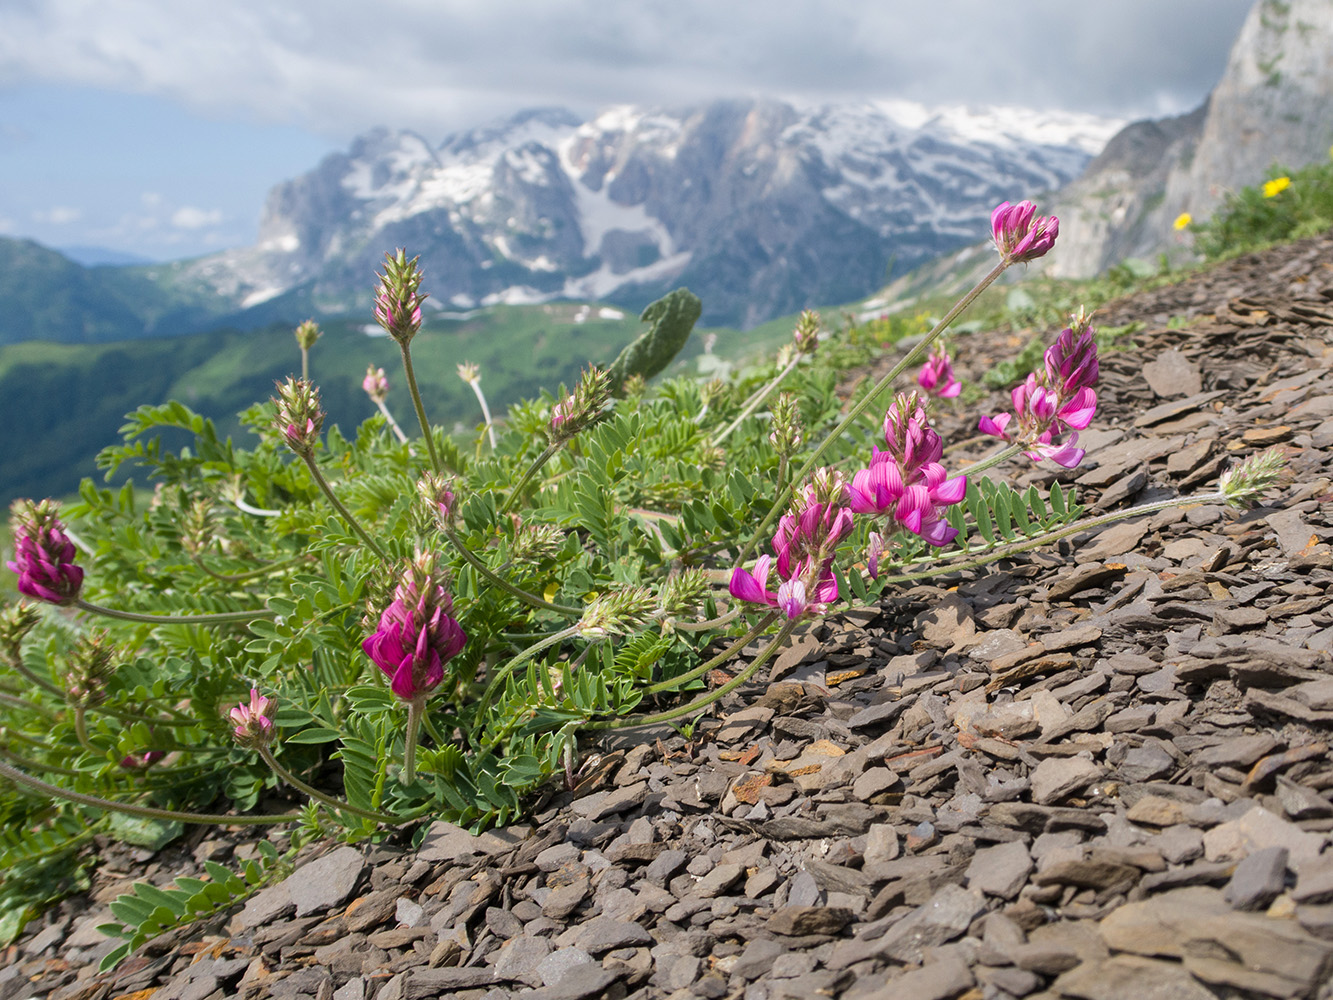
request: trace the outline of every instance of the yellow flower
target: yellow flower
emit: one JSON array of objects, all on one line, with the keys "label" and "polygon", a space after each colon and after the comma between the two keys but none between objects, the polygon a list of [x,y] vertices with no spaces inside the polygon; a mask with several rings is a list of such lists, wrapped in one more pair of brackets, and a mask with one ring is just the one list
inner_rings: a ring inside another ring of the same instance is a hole
[{"label": "yellow flower", "polygon": [[1192,217],[1190,213],[1186,212],[1180,214],[1174,221],[1173,225],[1175,230],[1179,231],[1184,229],[1189,226],[1192,221]]},{"label": "yellow flower", "polygon": [[1287,188],[1291,183],[1290,178],[1286,176],[1282,176],[1266,182],[1263,186],[1263,197],[1270,198],[1275,196]]}]

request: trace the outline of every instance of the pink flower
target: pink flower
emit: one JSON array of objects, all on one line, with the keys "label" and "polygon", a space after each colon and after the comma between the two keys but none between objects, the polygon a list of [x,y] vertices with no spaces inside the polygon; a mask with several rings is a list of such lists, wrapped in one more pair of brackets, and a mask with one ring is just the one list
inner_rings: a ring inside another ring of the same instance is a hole
[{"label": "pink flower", "polygon": [[467,637],[452,615],[452,598],[434,579],[434,556],[420,554],[394,593],[394,599],[381,614],[376,632],[363,641],[362,650],[390,679],[393,693],[407,702],[422,698],[440,684],[444,677],[444,664],[462,651]]},{"label": "pink flower", "polygon": [[993,210],[991,219],[993,238],[997,249],[1007,263],[1027,262],[1045,255],[1053,245],[1060,229],[1057,217],[1035,217],[1036,207],[1031,201],[1024,201],[1015,206],[1007,202],[1002,203]]},{"label": "pink flower", "polygon": [[1087,428],[1096,412],[1097,398],[1093,386],[1098,378],[1099,368],[1093,330],[1081,322],[1081,331],[1077,334],[1070,328],[1065,329],[1045,354],[1043,372],[1029,374],[1026,380],[1011,391],[1014,413],[1002,413],[992,417],[982,417],[978,426],[983,433],[1026,445],[1025,455],[1036,462],[1046,458],[1072,469],[1082,461],[1086,451],[1077,447],[1078,431]]},{"label": "pink flower", "polygon": [[871,531],[868,536],[866,556],[867,570],[872,580],[878,580],[879,561],[884,551],[884,540],[881,534],[875,531]]},{"label": "pink flower", "polygon": [[871,464],[853,476],[850,488],[850,507],[853,512],[892,517],[901,527],[937,546],[945,545],[959,533],[943,517],[941,512],[944,507],[961,501],[966,493],[966,476],[950,478],[941,463],[943,445],[938,433],[929,427],[923,408],[914,394],[899,395],[887,411],[884,426],[887,451],[872,450]]},{"label": "pink flower", "polygon": [[375,292],[374,313],[377,323],[402,346],[408,344],[419,330],[422,322],[422,304],[428,296],[418,293],[423,274],[417,264],[418,258],[407,259],[404,250],[399,249],[396,255],[385,254],[385,272],[379,275],[380,283]]},{"label": "pink flower", "polygon": [[158,751],[151,750],[136,754],[128,754],[119,763],[122,768],[130,770],[136,770],[145,769],[166,756],[166,751]]},{"label": "pink flower", "polygon": [[274,730],[274,721],[268,716],[275,706],[273,700],[261,695],[257,688],[251,688],[249,704],[242,702],[230,710],[229,716],[236,723],[234,734],[240,745],[253,747],[266,745],[272,741]]},{"label": "pink flower", "polygon": [[[757,559],[753,574],[737,566],[733,571],[729,587],[732,596],[747,602],[779,608],[789,619],[794,620],[807,613],[822,614],[830,604],[838,600],[838,587],[830,567],[823,573],[815,587],[815,602],[809,602],[806,585],[797,577],[783,582],[776,593],[767,589],[768,579],[773,567],[772,557],[766,555]],[[806,570],[809,566],[803,565],[799,569]]]},{"label": "pink flower", "polygon": [[942,349],[933,351],[917,377],[918,384],[929,394],[943,398],[954,398],[961,393],[961,384],[955,379],[950,358],[946,350]]},{"label": "pink flower", "polygon": [[12,506],[12,530],[15,543],[15,559],[5,564],[20,577],[16,586],[20,593],[36,599],[59,605],[73,604],[78,600],[84,576],[84,570],[75,563],[76,550],[57,516],[59,506],[48,499],[37,503],[21,499]]},{"label": "pink flower", "polygon": [[386,399],[389,389],[389,385],[383,368],[377,368],[369,366],[362,384],[364,390],[373,402],[380,403]]}]

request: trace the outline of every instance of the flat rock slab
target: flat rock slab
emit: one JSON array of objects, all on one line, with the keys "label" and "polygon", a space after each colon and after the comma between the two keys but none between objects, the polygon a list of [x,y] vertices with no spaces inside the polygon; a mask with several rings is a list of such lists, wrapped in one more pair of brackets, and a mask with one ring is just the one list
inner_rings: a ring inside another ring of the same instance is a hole
[{"label": "flat rock slab", "polygon": [[343,846],[318,859],[299,868],[283,882],[296,908],[297,918],[335,907],[344,902],[354,890],[365,865],[365,860],[361,853],[352,847]]}]

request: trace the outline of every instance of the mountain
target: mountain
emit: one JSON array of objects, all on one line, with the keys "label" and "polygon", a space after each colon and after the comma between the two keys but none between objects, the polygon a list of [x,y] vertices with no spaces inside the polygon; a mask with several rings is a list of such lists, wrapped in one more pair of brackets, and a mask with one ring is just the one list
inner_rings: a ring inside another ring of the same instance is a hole
[{"label": "mountain", "polygon": [[178,279],[246,308],[297,293],[317,311],[365,310],[382,253],[400,247],[420,256],[434,305],[442,310],[567,298],[605,300],[637,309],[671,287],[687,285],[704,299],[704,323],[749,326],[801,308],[853,300],[881,286],[890,266],[905,269],[977,239],[994,204],[1059,188],[1080,172],[1120,124],[1089,116],[991,108],[930,110],[904,103],[799,107],[771,100],[729,100],[686,109],[611,108],[587,122],[564,110],[542,109],[450,136],[437,147],[415,133],[379,128],[305,175],[274,187],[266,203],[257,246],[206,256],[183,266]]},{"label": "mountain", "polygon": [[58,252],[76,263],[86,267],[107,266],[125,266],[150,265],[155,262],[152,258],[100,246],[75,245],[58,247]]},{"label": "mountain", "polygon": [[1258,0],[1232,47],[1224,74],[1205,103],[1189,115],[1156,121],[1135,122],[1116,135],[1081,177],[1061,192],[1052,210],[1061,218],[1060,253],[1050,256],[1046,272],[1061,277],[1090,277],[1130,256],[1150,258],[1162,252],[1186,255],[1189,237],[1174,231],[1173,222],[1183,212],[1202,220],[1218,207],[1226,193],[1262,181],[1270,167],[1297,168],[1327,158],[1333,150],[1333,5],[1326,0]]}]

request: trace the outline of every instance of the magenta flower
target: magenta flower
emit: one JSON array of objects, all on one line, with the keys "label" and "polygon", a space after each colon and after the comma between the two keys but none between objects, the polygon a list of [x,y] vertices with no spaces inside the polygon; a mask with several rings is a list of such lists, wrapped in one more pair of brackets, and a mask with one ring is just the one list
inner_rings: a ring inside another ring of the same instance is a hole
[{"label": "magenta flower", "polygon": [[921,537],[933,546],[944,546],[959,533],[942,516],[943,508],[962,500],[966,492],[966,476],[950,479],[940,460],[943,453],[942,439],[927,423],[925,412],[915,394],[898,395],[886,414],[884,428],[887,451],[873,448],[870,465],[854,474],[850,488],[851,511],[890,517],[901,527]]},{"label": "magenta flower", "polygon": [[882,534],[872,530],[868,535],[866,558],[868,573],[872,580],[877,580],[879,573],[879,561],[884,551],[884,540]]},{"label": "magenta flower", "polygon": [[372,365],[368,367],[367,372],[362,384],[364,390],[373,402],[378,403],[385,401],[389,388],[388,381],[383,368],[376,368]]},{"label": "magenta flower", "polygon": [[236,723],[234,734],[238,742],[243,746],[251,747],[266,746],[271,742],[274,734],[274,721],[268,716],[275,706],[274,700],[261,695],[257,688],[251,688],[249,704],[242,702],[230,710],[229,716]]},{"label": "magenta flower", "polygon": [[57,515],[59,505],[49,499],[36,503],[21,499],[12,506],[11,528],[15,542],[15,559],[5,564],[20,577],[16,588],[24,595],[58,605],[70,605],[78,600],[84,576],[84,570],[75,563],[77,553]]},{"label": "magenta flower", "polygon": [[394,599],[381,614],[377,631],[363,641],[363,651],[390,679],[393,693],[406,702],[423,698],[443,681],[445,664],[462,650],[466,642],[465,633],[452,615],[452,598],[434,579],[434,555],[419,555],[395,591]]},{"label": "magenta flower", "polygon": [[918,375],[917,382],[928,394],[942,398],[955,398],[961,393],[961,384],[955,379],[951,359],[945,349],[941,348],[932,352]]},{"label": "magenta flower", "polygon": [[1011,390],[1014,412],[980,418],[979,431],[1027,446],[1024,454],[1035,462],[1047,458],[1067,468],[1073,468],[1082,461],[1086,451],[1077,447],[1078,433],[1089,425],[1096,411],[1097,399],[1093,386],[1098,378],[1099,368],[1092,328],[1079,321],[1079,331],[1067,327],[1045,353],[1043,372],[1029,374],[1025,382]]},{"label": "magenta flower", "polygon": [[[768,579],[773,567],[773,557],[766,555],[757,559],[753,574],[738,566],[733,570],[729,590],[733,597],[751,603],[779,608],[789,619],[794,620],[807,613],[822,614],[830,604],[838,600],[838,588],[829,563],[814,588],[815,602],[809,600],[804,582],[795,576],[779,585],[777,592],[767,590]],[[801,564],[797,569],[808,572],[809,564]]]},{"label": "magenta flower", "polygon": [[119,763],[120,767],[129,770],[138,770],[145,769],[166,756],[166,751],[159,751],[150,750],[135,754],[127,754]]},{"label": "magenta flower", "polygon": [[1027,262],[1045,255],[1053,246],[1059,230],[1059,222],[1057,217],[1035,216],[1036,208],[1032,202],[1024,201],[1015,206],[1007,202],[1002,203],[993,210],[991,220],[994,243],[1002,258],[1009,263]]}]

